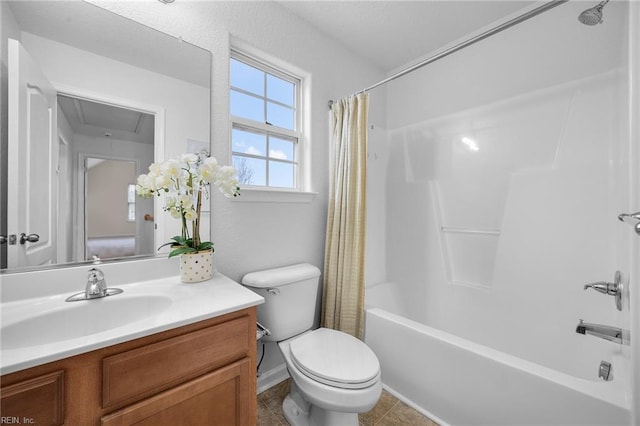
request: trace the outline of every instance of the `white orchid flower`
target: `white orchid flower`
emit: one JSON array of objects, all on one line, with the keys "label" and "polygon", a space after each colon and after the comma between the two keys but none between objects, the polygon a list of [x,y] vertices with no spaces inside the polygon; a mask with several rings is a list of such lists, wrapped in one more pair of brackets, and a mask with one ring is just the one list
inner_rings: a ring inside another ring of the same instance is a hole
[{"label": "white orchid flower", "polygon": [[181,163],[194,164],[195,164],[199,161],[199,157],[195,154],[191,153],[181,154],[180,161]]},{"label": "white orchid flower", "polygon": [[166,196],[164,209],[173,217],[182,221],[182,236],[174,237],[172,242],[165,244],[173,246],[170,256],[186,252],[211,249],[212,242],[201,242],[199,234],[199,223],[202,198],[207,198],[209,194],[207,184],[215,185],[227,197],[239,196],[239,188],[235,169],[230,166],[219,166],[217,161],[213,156],[202,159],[196,154],[189,153],[159,163],[152,163],[149,167],[149,173],[138,175],[136,189],[138,194],[143,197],[150,197],[155,193]]}]

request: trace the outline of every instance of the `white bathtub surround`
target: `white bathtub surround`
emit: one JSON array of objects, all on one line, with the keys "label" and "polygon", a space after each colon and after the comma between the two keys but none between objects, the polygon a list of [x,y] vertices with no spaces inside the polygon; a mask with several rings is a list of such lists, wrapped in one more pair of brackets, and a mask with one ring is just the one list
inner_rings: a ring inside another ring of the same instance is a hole
[{"label": "white bathtub surround", "polygon": [[624,390],[612,382],[602,382],[577,378],[518,358],[376,308],[367,309],[367,324],[366,343],[371,346],[380,359],[384,385],[388,390],[442,425],[562,425],[599,426],[630,425],[630,401],[625,399]]},{"label": "white bathtub surround", "polygon": [[330,113],[331,141],[331,179],[327,217],[327,224],[324,269],[324,282],[322,304],[322,320],[324,326],[343,331],[359,338],[363,337],[364,325],[365,235],[367,163],[368,113],[369,96],[366,92],[333,102]]},{"label": "white bathtub surround", "polygon": [[[383,185],[369,186],[375,205],[368,206],[369,214],[385,227],[369,227],[368,259],[384,259],[386,277],[367,283],[367,305],[398,315],[408,322],[380,312],[368,311],[366,340],[381,358],[384,384],[447,424],[635,424],[630,412],[638,410],[638,357],[631,347],[574,332],[580,320],[630,330],[634,346],[634,295],[639,285],[637,235],[616,216],[638,210],[638,137],[633,137],[637,116],[629,106],[638,103],[631,79],[638,75],[637,62],[629,64],[630,29],[637,33],[637,9],[629,2],[608,2],[603,23],[590,28],[579,23],[576,17],[587,7],[582,3],[567,3],[386,85],[387,124],[375,132],[387,136],[386,145],[378,144],[370,181],[385,179]],[[612,297],[583,289],[586,283],[611,280],[618,269],[629,292],[623,299],[623,311],[617,311]],[[613,364],[613,381],[600,382],[597,375],[601,360]],[[373,90],[371,103],[375,105],[377,93]]]},{"label": "white bathtub surround", "polygon": [[[629,177],[630,182],[640,182],[640,144],[633,142],[640,140],[640,97],[640,47],[640,2],[630,2],[628,18],[629,34],[628,53],[629,57],[628,70],[630,81],[630,90],[628,94],[629,112],[629,138],[630,142],[628,150],[632,165]],[[640,356],[640,312],[640,292],[636,289],[630,295],[630,321],[632,325],[631,355],[636,361],[632,366],[633,400],[633,413],[632,424],[640,424],[640,364],[637,360]],[[629,275],[636,278],[635,283],[640,276],[640,262],[636,261],[640,258],[640,237],[631,241],[630,265],[631,271]],[[635,211],[640,203],[640,191],[631,191],[629,206]]]}]

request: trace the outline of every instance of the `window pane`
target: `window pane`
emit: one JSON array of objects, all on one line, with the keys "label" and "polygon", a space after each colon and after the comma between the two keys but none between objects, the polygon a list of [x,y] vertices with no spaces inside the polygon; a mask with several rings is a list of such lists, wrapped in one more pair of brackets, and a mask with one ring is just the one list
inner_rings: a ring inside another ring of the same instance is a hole
[{"label": "window pane", "polygon": [[264,97],[264,72],[232,58],[231,61],[231,66],[230,77],[232,86]]},{"label": "window pane", "polygon": [[253,185],[266,186],[266,160],[256,159],[240,156],[233,155],[233,165],[236,170],[239,183],[243,185]]},{"label": "window pane", "polygon": [[285,163],[273,161],[269,161],[269,186],[281,187],[288,188],[294,188],[294,165],[290,163]]},{"label": "window pane", "polygon": [[230,108],[231,114],[241,117],[264,123],[265,122],[264,113],[264,103],[262,99],[251,96],[231,90],[230,97]]},{"label": "window pane", "polygon": [[135,220],[135,203],[128,203],[128,221],[130,222],[134,222]]},{"label": "window pane", "polygon": [[234,128],[232,130],[232,151],[236,153],[241,153],[255,155],[266,156],[266,135]]},{"label": "window pane", "polygon": [[294,127],[294,109],[283,107],[274,103],[268,102],[267,105],[267,121],[272,125],[291,130],[295,130]]},{"label": "window pane", "polygon": [[294,161],[294,141],[275,137],[269,137],[269,157],[283,160]]},{"label": "window pane", "polygon": [[294,106],[294,84],[280,78],[267,74],[267,97],[272,100],[274,100],[292,107]]},{"label": "window pane", "polygon": [[131,203],[135,203],[136,197],[136,185],[132,184],[129,184],[128,187],[128,202]]}]

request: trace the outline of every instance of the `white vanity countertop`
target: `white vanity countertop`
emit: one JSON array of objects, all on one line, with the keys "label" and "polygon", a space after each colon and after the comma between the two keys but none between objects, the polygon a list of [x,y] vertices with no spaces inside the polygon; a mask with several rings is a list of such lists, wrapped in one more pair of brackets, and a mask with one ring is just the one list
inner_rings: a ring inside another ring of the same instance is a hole
[{"label": "white vanity countertop", "polygon": [[176,276],[120,285],[108,282],[109,286],[123,289],[125,293],[100,299],[74,302],[65,302],[70,292],[39,297],[5,301],[1,304],[0,371],[2,375],[131,340],[211,318],[263,303],[264,298],[217,272],[212,279],[201,283],[185,284]]}]

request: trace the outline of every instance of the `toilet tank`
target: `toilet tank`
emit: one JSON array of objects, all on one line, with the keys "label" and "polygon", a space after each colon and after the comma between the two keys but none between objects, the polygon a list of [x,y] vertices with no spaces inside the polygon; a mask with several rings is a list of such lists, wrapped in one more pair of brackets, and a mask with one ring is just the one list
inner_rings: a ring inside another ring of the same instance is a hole
[{"label": "toilet tank", "polygon": [[265,303],[258,306],[257,316],[260,323],[269,330],[271,334],[261,339],[267,341],[281,341],[299,334],[312,328],[314,322],[319,285],[320,269],[310,264],[305,263],[248,273],[242,278],[242,284],[264,297]]}]

